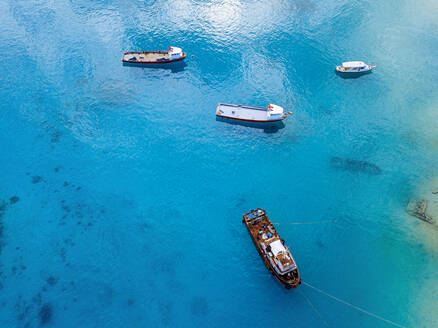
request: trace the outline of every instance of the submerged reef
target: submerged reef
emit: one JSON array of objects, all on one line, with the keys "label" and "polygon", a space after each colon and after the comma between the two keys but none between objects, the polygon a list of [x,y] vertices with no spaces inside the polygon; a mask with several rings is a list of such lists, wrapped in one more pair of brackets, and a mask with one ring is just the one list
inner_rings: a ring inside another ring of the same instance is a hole
[{"label": "submerged reef", "polygon": [[382,170],[376,165],[365,161],[339,157],[332,157],[330,161],[331,166],[337,169],[346,170],[346,171],[366,173],[372,175],[376,175],[381,174]]}]

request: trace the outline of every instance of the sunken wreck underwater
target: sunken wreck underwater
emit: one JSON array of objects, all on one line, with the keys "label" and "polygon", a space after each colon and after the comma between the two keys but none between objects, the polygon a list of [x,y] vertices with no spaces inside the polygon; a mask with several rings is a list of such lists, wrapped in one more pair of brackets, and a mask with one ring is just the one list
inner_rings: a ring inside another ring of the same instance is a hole
[{"label": "sunken wreck underwater", "polygon": [[376,175],[381,174],[382,170],[376,165],[372,163],[365,161],[339,157],[332,157],[330,161],[331,166],[337,169],[354,172],[359,172],[368,174],[372,175]]}]

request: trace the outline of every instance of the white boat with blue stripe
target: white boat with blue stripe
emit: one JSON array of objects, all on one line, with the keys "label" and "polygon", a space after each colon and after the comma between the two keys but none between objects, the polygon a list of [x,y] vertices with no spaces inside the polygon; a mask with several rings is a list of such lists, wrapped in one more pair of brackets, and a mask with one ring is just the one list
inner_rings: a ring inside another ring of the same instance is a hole
[{"label": "white boat with blue stripe", "polygon": [[253,106],[222,103],[218,103],[216,110],[216,116],[221,118],[239,121],[250,122],[270,123],[277,122],[281,121],[287,118],[288,114],[284,113],[284,109],[280,106],[272,104],[270,104],[266,107]]},{"label": "white boat with blue stripe", "polygon": [[373,64],[367,64],[362,61],[350,61],[348,62],[343,62],[341,66],[336,66],[336,72],[343,73],[362,73],[369,72],[377,66]]}]

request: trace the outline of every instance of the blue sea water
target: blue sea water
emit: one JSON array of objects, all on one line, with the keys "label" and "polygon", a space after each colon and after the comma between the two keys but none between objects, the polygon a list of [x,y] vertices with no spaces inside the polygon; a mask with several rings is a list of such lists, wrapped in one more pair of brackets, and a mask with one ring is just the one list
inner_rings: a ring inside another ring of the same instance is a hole
[{"label": "blue sea water", "polygon": [[[0,150],[0,327],[391,327],[387,322],[365,315],[302,284],[297,290],[285,290],[267,271],[241,221],[242,214],[258,206],[265,209],[292,251],[304,281],[353,304],[407,327],[438,327],[436,311],[438,257],[435,249],[415,232],[425,224],[405,214],[404,207],[418,185],[435,175],[438,159],[435,125],[417,123],[438,105],[438,22],[438,4],[433,0],[363,1],[329,0],[115,1],[23,1],[0,0]],[[260,129],[215,121],[215,107],[218,102],[258,105],[277,104],[293,112],[282,129]],[[185,65],[168,69],[146,69],[121,65],[122,51],[167,49],[169,45],[180,46],[189,54]],[[344,79],[334,74],[334,66],[345,60],[362,60],[378,64],[374,72],[356,79]],[[331,157],[349,158],[375,164],[382,170],[378,175],[331,166]]]}]

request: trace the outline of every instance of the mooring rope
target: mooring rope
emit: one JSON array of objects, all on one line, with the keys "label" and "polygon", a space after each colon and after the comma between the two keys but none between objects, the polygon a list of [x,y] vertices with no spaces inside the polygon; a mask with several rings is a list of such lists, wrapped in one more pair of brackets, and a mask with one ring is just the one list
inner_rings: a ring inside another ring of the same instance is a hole
[{"label": "mooring rope", "polygon": [[322,316],[321,314],[316,308],[310,300],[304,293],[301,289],[298,289],[299,291],[306,300],[311,307],[314,311],[319,317],[326,327],[328,327],[328,325],[326,321]]},{"label": "mooring rope", "polygon": [[293,225],[308,224],[331,223],[331,222],[335,223],[339,220],[337,219],[331,219],[329,220],[312,221],[304,222],[285,222],[283,223],[275,222],[272,224],[279,225],[289,224]]},{"label": "mooring rope", "polygon": [[407,327],[394,322],[388,319],[382,317],[376,314],[370,312],[364,309],[352,304],[337,297],[326,292],[303,281],[301,283],[317,291],[326,296],[355,309],[370,316],[380,320],[397,327],[403,328],[407,328]]}]

